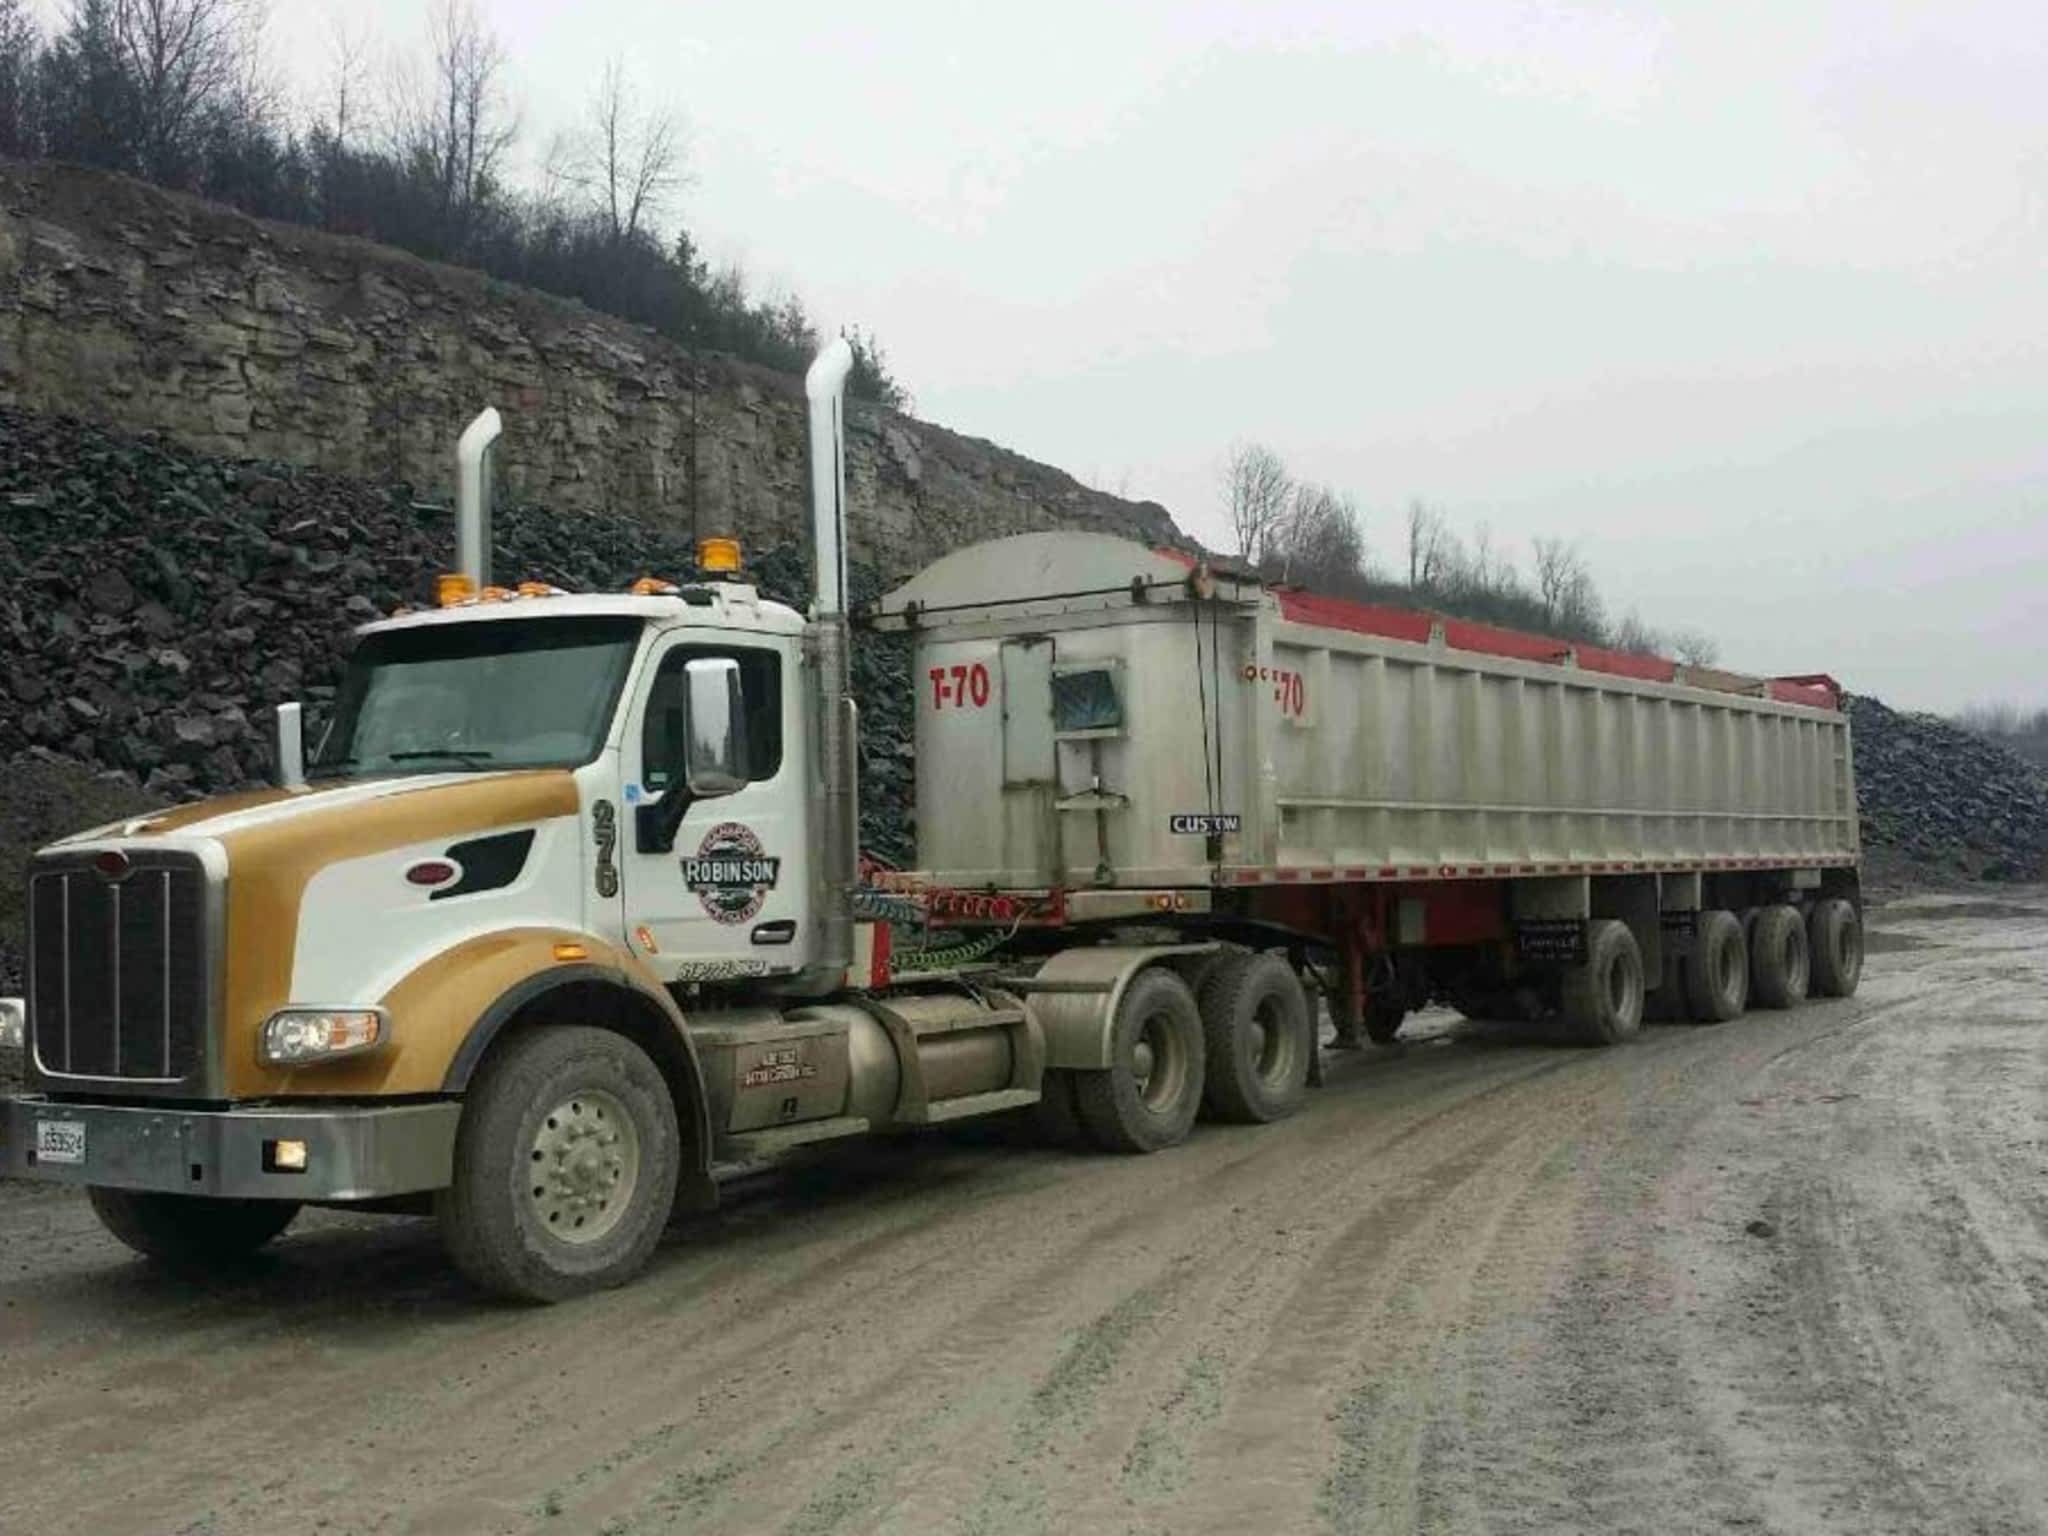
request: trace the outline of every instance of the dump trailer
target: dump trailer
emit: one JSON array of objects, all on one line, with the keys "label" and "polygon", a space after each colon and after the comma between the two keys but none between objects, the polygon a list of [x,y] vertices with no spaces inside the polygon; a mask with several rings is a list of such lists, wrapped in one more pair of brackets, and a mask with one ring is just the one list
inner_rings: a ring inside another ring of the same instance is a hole
[{"label": "dump trailer", "polygon": [[491,582],[488,479],[497,415],[486,410],[458,444],[458,554],[431,607],[364,625],[312,750],[293,704],[279,707],[275,786],[98,826],[42,850],[30,864],[25,1090],[0,1101],[0,1163],[9,1174],[80,1186],[109,1230],[142,1253],[190,1267],[237,1256],[278,1235],[306,1204],[434,1216],[455,1263],[489,1290],[544,1301],[624,1280],[645,1262],[674,1212],[709,1209],[732,1175],[847,1136],[1029,1109],[1058,1137],[1109,1151],[1155,1152],[1184,1138],[1197,1116],[1256,1123],[1292,1114],[1319,1073],[1326,1001],[1340,1046],[1389,1036],[1432,999],[1573,1040],[1611,1044],[1637,1031],[1645,1007],[1706,1022],[1854,988],[1861,950],[1847,723],[1826,680],[1755,681],[1278,590],[1218,563],[1087,534],[1033,534],[948,555],[860,619],[914,637],[920,869],[888,871],[860,859],[846,580],[842,397],[852,353],[834,342],[808,376],[816,592],[806,613],[763,597],[730,539],[706,539],[696,575],[601,595]]},{"label": "dump trailer", "polygon": [[[1107,537],[1068,532],[1022,535],[953,552],[887,596],[874,622],[916,637],[919,873],[907,881],[952,920],[1066,932],[1114,923],[1283,953],[1332,997],[1340,1041],[1393,1038],[1404,1016],[1434,998],[1477,1018],[1523,1020],[1584,1043],[1612,1043],[1635,1033],[1644,1011],[1717,1022],[1761,1004],[1853,990],[1861,965],[1858,833],[1849,724],[1837,685],[1823,675],[1766,679],[1265,585],[1248,573]],[[1056,1032],[1047,1045],[1053,1069],[1103,1067]],[[1052,977],[1096,963],[1071,955],[1048,963]],[[1224,1095],[1248,1100],[1253,1086],[1232,1081]]]}]

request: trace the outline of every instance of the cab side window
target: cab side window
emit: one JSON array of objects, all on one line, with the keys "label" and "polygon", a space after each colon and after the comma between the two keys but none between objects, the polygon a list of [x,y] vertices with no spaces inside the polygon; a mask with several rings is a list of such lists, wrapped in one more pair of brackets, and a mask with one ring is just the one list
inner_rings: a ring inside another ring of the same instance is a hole
[{"label": "cab side window", "polygon": [[782,757],[781,657],[774,651],[735,647],[677,646],[664,655],[650,691],[643,724],[642,770],[647,790],[658,792],[668,788],[671,765],[680,761],[685,729],[687,691],[684,670],[689,660],[708,657],[729,658],[738,662],[745,707],[747,777],[754,783],[773,779],[779,771]]}]

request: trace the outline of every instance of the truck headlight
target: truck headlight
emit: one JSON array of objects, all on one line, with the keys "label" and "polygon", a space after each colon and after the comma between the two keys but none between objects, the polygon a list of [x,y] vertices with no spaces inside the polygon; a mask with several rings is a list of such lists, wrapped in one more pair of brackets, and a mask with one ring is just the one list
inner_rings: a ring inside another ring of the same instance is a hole
[{"label": "truck headlight", "polygon": [[268,1065],[287,1066],[311,1064],[363,1053],[383,1043],[387,1030],[384,1012],[378,1008],[285,1008],[275,1013],[263,1024],[258,1047],[259,1060]]}]

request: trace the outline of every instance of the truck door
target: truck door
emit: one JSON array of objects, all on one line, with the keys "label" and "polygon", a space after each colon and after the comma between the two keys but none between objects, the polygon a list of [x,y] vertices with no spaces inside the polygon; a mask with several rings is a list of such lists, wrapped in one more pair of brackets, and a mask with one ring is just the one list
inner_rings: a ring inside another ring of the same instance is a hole
[{"label": "truck door", "polygon": [[[635,949],[665,981],[712,981],[797,971],[807,964],[815,943],[808,927],[809,854],[806,845],[805,760],[794,649],[765,635],[752,643],[697,635],[672,640],[644,675],[624,750],[626,815],[621,818],[620,841],[625,927]],[[691,802],[669,850],[642,847],[639,811],[688,788],[670,781],[687,725],[686,665],[697,658],[729,658],[738,664],[743,700],[746,784],[732,794]]]}]

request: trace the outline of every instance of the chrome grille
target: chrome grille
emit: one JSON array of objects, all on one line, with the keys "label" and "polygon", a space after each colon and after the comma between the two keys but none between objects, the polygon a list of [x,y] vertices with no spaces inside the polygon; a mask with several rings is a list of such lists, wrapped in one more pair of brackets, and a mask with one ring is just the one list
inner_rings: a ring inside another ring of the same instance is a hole
[{"label": "chrome grille", "polygon": [[200,1067],[209,994],[205,934],[207,887],[203,868],[192,855],[153,851],[133,855],[125,877],[108,880],[94,869],[89,858],[39,862],[30,876],[29,1025],[37,1068],[47,1076],[175,1083],[191,1078]]}]

